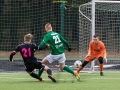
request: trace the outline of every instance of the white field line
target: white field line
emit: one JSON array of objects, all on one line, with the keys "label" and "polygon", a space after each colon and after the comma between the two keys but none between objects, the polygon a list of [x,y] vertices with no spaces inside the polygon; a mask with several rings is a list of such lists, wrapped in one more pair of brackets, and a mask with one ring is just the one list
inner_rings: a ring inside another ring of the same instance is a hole
[{"label": "white field line", "polygon": [[[19,72],[15,73],[16,72],[12,73],[0,73],[0,78],[11,80],[33,80],[35,79],[31,77],[27,78],[20,78],[16,77],[18,73],[19,74],[22,74],[24,76],[25,75],[26,77],[27,73],[25,72]],[[87,79],[89,78],[85,79],[84,77],[81,77],[83,81],[84,80],[120,80],[120,78],[114,78],[116,77],[112,78],[103,78],[105,77],[101,78],[91,78]],[[72,80],[76,81],[75,77],[74,80],[73,78],[71,79],[61,79],[63,78],[59,79],[61,78],[57,79],[56,77],[57,80],[64,81],[72,81]],[[66,72],[54,72],[54,74],[62,75],[63,74],[70,74]],[[116,73],[120,74],[120,72],[118,71],[114,71],[110,72],[112,71],[108,71],[105,73]],[[86,73],[81,73],[82,75],[87,74],[88,74],[91,75],[89,74],[93,75],[90,73],[88,73],[84,72]],[[45,79],[47,78],[43,79],[46,81],[47,80],[51,80],[49,79]],[[97,73],[99,73],[98,71]],[[93,72],[93,74],[94,74],[94,73]],[[14,77],[14,78],[13,79],[13,77]]]},{"label": "white field line", "polygon": [[[6,76],[10,75],[11,77],[11,75],[15,76],[19,74],[23,75],[27,75],[27,73],[25,72],[9,72],[11,73],[5,72],[0,72],[0,76]],[[86,74],[90,74],[99,73],[99,71],[92,72],[90,73],[91,72],[82,71],[78,74],[83,74],[81,75]],[[57,75],[62,74],[60,75],[65,74],[69,74],[71,73],[69,73],[65,71],[66,72],[53,72],[54,75],[59,74]],[[116,73],[120,74],[120,71],[104,71],[104,73]],[[45,73],[46,75],[46,72],[42,73],[44,74]],[[72,75],[73,74],[71,74],[71,75]]]},{"label": "white field line", "polygon": [[[16,78],[10,77],[0,77],[1,78],[6,80],[4,81],[9,80],[17,80],[21,81],[26,80],[33,80],[35,79],[31,77],[29,78],[20,78],[16,77],[18,78],[14,77]],[[120,78],[91,78],[87,79],[83,78],[82,80],[120,80]],[[55,80],[62,81],[72,81],[72,80],[76,81],[76,79],[64,79],[60,78],[62,79],[57,79]],[[43,79],[46,81],[51,80],[49,79]]]}]

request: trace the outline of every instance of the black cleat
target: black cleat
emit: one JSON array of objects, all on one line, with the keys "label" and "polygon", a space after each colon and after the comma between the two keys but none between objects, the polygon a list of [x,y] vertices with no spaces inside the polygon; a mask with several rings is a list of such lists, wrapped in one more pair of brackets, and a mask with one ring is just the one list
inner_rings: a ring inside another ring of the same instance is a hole
[{"label": "black cleat", "polygon": [[48,79],[49,78],[54,82],[56,82],[55,78],[54,78],[50,75],[48,75]]},{"label": "black cleat", "polygon": [[100,72],[100,76],[104,76],[103,72]]}]

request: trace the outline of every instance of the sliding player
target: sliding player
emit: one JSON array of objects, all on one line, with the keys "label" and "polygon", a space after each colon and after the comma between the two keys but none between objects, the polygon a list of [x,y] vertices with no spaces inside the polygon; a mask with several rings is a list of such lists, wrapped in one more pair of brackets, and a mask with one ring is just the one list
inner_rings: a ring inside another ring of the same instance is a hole
[{"label": "sliding player", "polygon": [[24,43],[23,43],[19,45],[14,49],[10,55],[10,59],[11,63],[13,60],[12,59],[15,54],[19,51],[20,52],[22,57],[24,61],[24,63],[26,67],[26,72],[31,76],[34,78],[38,79],[39,81],[43,81],[43,79],[38,76],[38,75],[33,72],[35,68],[36,69],[41,69],[42,73],[44,69],[45,71],[46,69],[47,74],[48,72],[48,76],[53,82],[57,82],[56,81],[52,76],[52,72],[48,67],[43,64],[41,63],[43,62],[38,62],[36,57],[34,57],[34,53],[36,49],[37,49],[41,50],[46,48],[49,46],[46,45],[42,47],[39,47],[32,43],[31,42],[31,41],[33,37],[31,34],[26,34],[24,37]]},{"label": "sliding player", "polygon": [[104,43],[103,42],[99,40],[99,36],[97,34],[93,36],[93,40],[90,42],[89,47],[88,54],[85,59],[85,60],[82,64],[77,70],[78,74],[80,70],[81,71],[84,67],[85,66],[90,62],[96,59],[99,61],[100,71],[100,75],[103,76],[104,76],[103,71],[103,62],[105,59],[107,64],[106,51],[106,49]]},{"label": "sliding player", "polygon": [[68,43],[61,35],[57,33],[52,31],[52,25],[49,23],[48,22],[45,26],[45,29],[47,33],[44,37],[43,40],[39,45],[40,46],[44,46],[45,44],[49,44],[51,49],[51,53],[45,57],[42,61],[44,64],[48,64],[53,62],[54,61],[58,61],[59,63],[60,69],[61,71],[64,70],[74,75],[75,77],[76,75],[76,77],[79,82],[80,78],[80,77],[78,73],[72,70],[69,66],[65,65],[66,58],[64,52],[65,52],[65,48],[64,45],[66,45],[68,49],[69,53],[71,50],[71,49]]}]

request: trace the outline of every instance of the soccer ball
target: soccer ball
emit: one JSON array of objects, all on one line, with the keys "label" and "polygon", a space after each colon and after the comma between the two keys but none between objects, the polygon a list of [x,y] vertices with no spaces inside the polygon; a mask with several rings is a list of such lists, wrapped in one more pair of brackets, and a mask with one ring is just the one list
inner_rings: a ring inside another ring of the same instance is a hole
[{"label": "soccer ball", "polygon": [[81,66],[82,64],[83,63],[79,60],[77,60],[74,62],[74,66],[77,68]]}]

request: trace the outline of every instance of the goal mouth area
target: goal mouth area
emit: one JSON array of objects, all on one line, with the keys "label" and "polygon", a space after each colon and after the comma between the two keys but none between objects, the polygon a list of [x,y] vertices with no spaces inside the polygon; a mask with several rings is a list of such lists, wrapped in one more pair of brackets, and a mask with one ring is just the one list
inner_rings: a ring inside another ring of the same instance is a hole
[{"label": "goal mouth area", "polygon": [[[100,38],[105,45],[106,46],[108,62],[110,58],[120,58],[120,39],[120,32],[119,34],[120,26],[120,1],[115,1],[97,0],[92,0],[92,2],[86,3],[79,6],[79,56],[80,58],[84,58],[88,52],[89,43],[92,39],[92,37],[95,33],[99,34]],[[109,70],[110,68],[115,69],[119,68],[119,64],[113,61],[111,64],[108,64],[104,66],[105,70]],[[94,67],[95,71],[98,69],[99,69],[96,63],[93,64],[93,66],[91,62],[91,69],[93,69]]]}]

